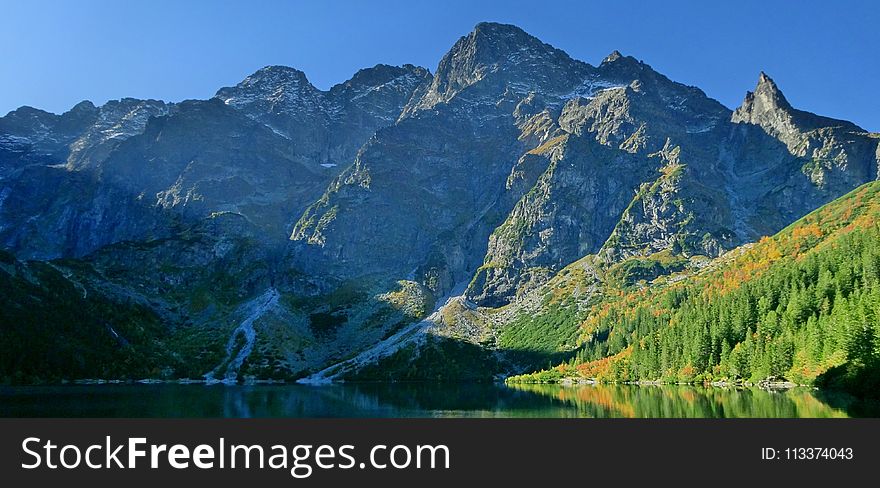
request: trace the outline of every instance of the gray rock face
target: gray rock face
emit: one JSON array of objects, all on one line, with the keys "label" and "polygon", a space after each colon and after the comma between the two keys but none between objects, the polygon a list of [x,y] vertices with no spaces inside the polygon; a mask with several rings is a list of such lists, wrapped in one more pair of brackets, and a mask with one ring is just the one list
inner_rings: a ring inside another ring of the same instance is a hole
[{"label": "gray rock face", "polygon": [[484,262],[468,288],[469,298],[483,305],[499,306],[518,298],[551,277],[557,269],[584,255],[594,253],[606,239],[632,196],[634,182],[646,178],[650,168],[642,155],[613,150],[590,138],[567,134],[551,140],[524,156],[523,160],[531,159],[538,160],[530,163],[545,168],[537,180],[519,200],[504,222],[491,233]]},{"label": "gray rock face", "polygon": [[[548,142],[530,151],[520,162],[531,161],[531,167],[540,167],[544,172],[534,185],[510,189],[523,195],[503,224],[492,233],[485,261],[468,289],[468,296],[481,305],[498,306],[524,294],[545,281],[563,266],[587,254],[596,253],[603,245],[641,185],[657,178],[657,172],[664,164],[659,156],[672,138],[681,141],[694,141],[694,147],[701,147],[708,134],[729,117],[729,111],[697,89],[672,82],[642,63],[614,52],[592,74],[593,91],[571,99],[564,105],[555,120],[550,116],[547,122]],[[639,240],[652,241],[659,238],[645,235]],[[671,242],[671,236],[662,236],[658,242]],[[651,227],[656,221],[647,225],[662,234],[667,229]],[[521,170],[514,168],[510,178],[515,178]]]},{"label": "gray rock face", "polygon": [[772,80],[762,72],[755,93],[748,93],[742,106],[735,111],[731,119],[734,125],[719,156],[720,164],[726,175],[726,184],[738,233],[748,240],[773,233],[804,214],[807,210],[816,208],[866,182],[877,178],[877,165],[872,155],[878,145],[876,137],[852,123],[815,115],[792,108]]},{"label": "gray rock face", "polygon": [[294,255],[304,268],[332,270],[334,274],[347,277],[373,273],[400,273],[413,276],[437,292],[443,292],[472,273],[485,249],[488,235],[517,200],[505,194],[505,183],[512,167],[529,146],[543,139],[535,114],[557,109],[569,98],[593,88],[592,69],[512,26],[481,23],[471,34],[460,39],[440,63],[431,85],[406,107],[396,125],[380,131],[359,153],[355,163],[332,183],[323,197],[305,212],[295,226],[291,239],[301,244]]},{"label": "gray rock face", "polygon": [[221,88],[216,94],[217,98],[270,128],[277,134],[290,140],[299,163],[334,174],[350,163],[358,149],[378,129],[392,124],[418,87],[430,82],[431,77],[427,70],[411,65],[400,67],[378,65],[360,71],[351,79],[324,92],[314,87],[300,70],[281,66],[271,66],[261,69],[234,87]]},{"label": "gray rock face", "polygon": [[161,102],[124,99],[96,107],[90,102],[82,102],[60,116],[23,106],[0,119],[0,238],[4,248],[28,259],[49,259],[61,256],[81,256],[108,244],[122,240],[152,238],[167,233],[167,217],[140,202],[126,189],[116,185],[102,183],[100,177],[92,171],[73,171],[81,167],[91,169],[119,143],[143,130],[149,117],[168,112],[169,106]]},{"label": "gray rock face", "polygon": [[[331,178],[353,158],[357,150],[379,128],[393,123],[418,86],[429,82],[430,74],[423,68],[380,66],[359,71],[352,79],[324,93],[311,86],[300,71],[283,67],[265,67],[235,87],[221,89],[215,99],[171,104],[153,100],[122,99],[97,107],[86,101],[60,116],[23,106],[0,120],[0,241],[24,259],[81,256],[113,242],[167,235],[175,221],[204,218],[216,212],[236,212],[264,229],[266,242],[283,243],[292,223],[291,213],[298,213],[318,197]],[[47,165],[64,169],[48,170]],[[45,181],[35,175],[45,173]]]},{"label": "gray rock face", "polygon": [[[336,276],[349,277],[374,273],[389,273],[409,274],[434,249],[441,249],[448,243],[453,250],[471,244],[471,229],[486,226],[481,221],[499,196],[508,169],[507,164],[519,149],[513,127],[475,125],[473,121],[450,109],[438,117],[409,118],[386,130],[379,132],[360,152],[354,165],[338,176],[321,199],[310,207],[295,225],[291,238],[304,246],[294,257],[307,269],[330,269]],[[473,261],[474,253],[465,253]]]},{"label": "gray rock face", "polygon": [[169,114],[174,109],[174,105],[155,100],[141,100],[129,98],[119,100],[109,101],[98,109],[98,115],[94,123],[90,126],[68,146],[69,152],[67,159],[68,169],[77,170],[98,166],[120,142],[128,138],[142,133],[151,117],[157,117]]},{"label": "gray rock face", "polygon": [[[685,255],[701,254],[713,257],[740,244],[774,233],[811,210],[875,177],[871,151],[877,141],[853,124],[793,110],[774,83],[762,72],[757,90],[732,114],[697,90],[678,86],[629,59],[625,70],[614,68],[615,82],[625,81],[624,72],[638,77],[622,88],[607,89],[591,99],[574,99],[565,106],[557,122],[561,136],[556,163],[549,166],[554,172],[561,162],[578,159],[578,151],[569,147],[573,141],[588,135],[612,150],[641,156],[640,172],[618,168],[590,173],[589,164],[579,170],[581,188],[593,187],[573,199],[564,180],[551,181],[543,177],[520,201],[503,225],[492,234],[486,259],[469,288],[468,295],[480,305],[498,306],[522,295],[547,280],[559,268],[585,254],[598,253],[608,263],[634,256],[644,256],[666,250]],[[569,215],[546,211],[555,208],[577,208],[581,202],[588,202],[584,210]],[[599,70],[607,69],[625,59],[617,52],[605,60]],[[604,221],[596,221],[598,206],[612,214]],[[621,204],[619,198],[626,191],[636,192],[631,202]],[[597,244],[592,235],[607,236],[607,241]],[[566,227],[580,230],[578,236],[565,231]]]},{"label": "gray rock face", "polygon": [[641,183],[632,202],[627,206],[610,236],[603,246],[601,254],[606,262],[615,262],[633,256],[645,256],[662,251],[669,250],[676,254],[692,255],[697,254],[714,257],[742,242],[742,237],[731,230],[730,203],[723,191],[701,182],[700,167],[686,164],[681,160],[681,146],[672,147],[668,141],[663,149],[648,156],[657,161],[658,173],[655,180]]},{"label": "gray rock face", "polygon": [[328,180],[315,164],[303,165],[292,154],[295,150],[291,141],[218,100],[182,102],[170,116],[151,120],[142,134],[131,138],[116,148],[101,165],[100,172],[104,180],[127,189],[150,206],[173,211],[188,218],[204,218],[215,212],[239,213],[267,231],[267,239],[282,237],[286,224],[286,209],[301,205],[318,196],[320,186]]},{"label": "gray rock face", "polygon": [[145,205],[132,196],[128,189],[102,183],[91,174],[84,172],[71,172],[60,166],[31,165],[17,171],[14,177],[0,181],[0,245],[24,258],[45,260],[65,256],[82,256],[111,243],[129,240],[144,240],[162,237],[169,232],[171,216]]},{"label": "gray rock face", "polygon": [[761,126],[768,134],[783,141],[792,153],[799,152],[803,155],[800,136],[805,132],[825,127],[840,127],[846,130],[860,131],[855,125],[849,122],[832,119],[797,110],[792,107],[772,79],[762,71],[759,75],[758,83],[754,92],[747,92],[745,99],[740,107],[736,109],[731,118],[732,123],[747,123]]},{"label": "gray rock face", "polygon": [[673,82],[644,63],[614,51],[597,68],[573,59],[514,27],[482,23],[455,44],[439,64],[431,84],[417,91],[396,125],[380,132],[360,152],[354,165],[344,171],[298,221],[290,238],[301,245],[293,253],[302,267],[343,277],[380,273],[412,277],[441,294],[472,273],[475,253],[485,253],[466,295],[480,305],[501,306],[544,282],[563,266],[587,254],[600,253],[606,263],[662,251],[715,256],[732,247],[776,231],[804,213],[876,176],[876,140],[855,125],[794,110],[769,77],[762,73],[756,91],[733,113],[698,89]]},{"label": "gray rock face", "polygon": [[92,124],[97,120],[99,110],[90,102],[86,101],[78,104],[69,111],[61,115],[52,114],[35,108],[25,106],[9,113],[4,117],[0,117],[0,176],[4,177],[17,168],[30,164],[58,163],[68,155],[68,146]]},{"label": "gray rock face", "polygon": [[584,84],[593,68],[587,64],[570,58],[565,52],[544,43],[514,26],[494,23],[480,23],[470,34],[459,39],[447,54],[441,59],[432,82],[424,93],[407,106],[403,115],[408,116],[450,101],[463,94],[470,88],[478,88],[467,93],[466,97],[472,101],[483,103],[493,103],[503,93],[526,95],[533,92],[545,96],[562,98],[576,94],[579,89],[589,89]]},{"label": "gray rock face", "polygon": [[759,126],[767,134],[785,144],[790,154],[806,161],[801,169],[814,185],[823,188],[827,187],[836,194],[840,190],[829,187],[848,188],[872,178],[875,167],[870,161],[870,153],[877,143],[865,130],[849,122],[819,116],[792,108],[772,79],[761,72],[756,90],[748,93],[742,105],[734,113],[731,119],[732,123],[745,123]]},{"label": "gray rock face", "polygon": [[[876,166],[877,170],[876,177],[878,179],[880,179],[880,143],[878,143],[878,145],[876,155],[876,159],[877,163]],[[880,134],[875,133],[870,136],[876,139],[880,139]]]}]

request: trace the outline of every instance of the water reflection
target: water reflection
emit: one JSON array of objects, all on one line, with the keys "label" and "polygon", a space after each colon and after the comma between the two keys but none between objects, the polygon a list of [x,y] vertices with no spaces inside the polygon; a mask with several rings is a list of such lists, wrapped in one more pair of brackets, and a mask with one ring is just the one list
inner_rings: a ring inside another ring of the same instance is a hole
[{"label": "water reflection", "polygon": [[582,386],[412,383],[384,384],[377,383],[318,386],[290,385],[243,386],[163,385],[110,385],[31,387],[0,387],[0,416],[11,417],[596,417],[686,417],[846,417],[848,412],[839,403],[833,407],[806,389],[772,392],[755,389],[729,389],[680,386],[580,385]]},{"label": "water reflection", "polygon": [[571,407],[578,417],[665,418],[782,418],[805,417],[813,418],[836,417],[847,417],[846,412],[819,401],[809,389],[795,389],[784,391],[768,391],[757,389],[744,389],[686,386],[587,385],[570,387],[555,385],[514,385],[519,389],[552,398]]}]

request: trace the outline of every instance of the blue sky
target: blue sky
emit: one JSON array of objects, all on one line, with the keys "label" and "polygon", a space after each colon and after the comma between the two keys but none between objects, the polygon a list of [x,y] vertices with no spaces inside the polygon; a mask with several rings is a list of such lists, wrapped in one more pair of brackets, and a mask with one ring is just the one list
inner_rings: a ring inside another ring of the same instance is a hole
[{"label": "blue sky", "polygon": [[86,0],[76,1],[0,1],[0,115],[25,104],[61,113],[83,98],[99,103],[126,96],[170,100],[210,97],[220,87],[234,84],[263,65],[282,64],[302,69],[316,86],[325,89],[350,77],[357,69],[379,63],[422,65],[432,70],[454,41],[483,20],[511,23],[593,65],[615,49],[643,60],[676,81],[696,85],[732,109],[755,84],[760,70],[768,72],[795,106],[824,115],[852,120],[866,129],[880,132],[880,1],[821,2],[805,1],[666,1],[662,2],[532,1],[483,2],[450,0],[416,1],[159,1],[139,2]]}]

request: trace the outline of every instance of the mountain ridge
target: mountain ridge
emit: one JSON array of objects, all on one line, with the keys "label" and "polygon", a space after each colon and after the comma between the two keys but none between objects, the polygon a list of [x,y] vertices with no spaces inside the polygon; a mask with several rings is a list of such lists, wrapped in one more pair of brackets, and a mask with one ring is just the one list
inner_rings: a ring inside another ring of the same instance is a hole
[{"label": "mountain ridge", "polygon": [[[413,65],[368,67],[327,90],[316,89],[301,70],[268,65],[209,99],[171,103],[123,98],[97,107],[86,101],[60,116],[25,107],[0,118],[0,243],[21,269],[51,263],[64,271],[45,287],[81,283],[125,318],[130,299],[152,311],[159,325],[148,328],[162,351],[150,350],[158,365],[154,376],[173,378],[216,370],[226,357],[236,357],[234,377],[295,379],[338,364],[414,328],[434,355],[453,340],[490,374],[517,373],[573,351],[577,338],[564,333],[590,300],[601,299],[604,283],[648,283],[719,259],[731,250],[776,233],[813,210],[880,176],[880,139],[850,123],[793,109],[775,82],[762,72],[741,106],[733,111],[694,87],[675,82],[643,62],[615,51],[594,67],[510,25],[483,22],[449,48],[434,72]],[[260,297],[272,297],[272,308],[247,324],[254,337],[241,357],[223,349],[234,340],[240,315]],[[45,289],[46,300],[76,300],[75,294]],[[556,285],[568,292],[544,303],[543,290]],[[568,295],[570,273],[586,278]],[[8,286],[27,286],[14,278]],[[7,314],[0,324],[11,330]]]}]

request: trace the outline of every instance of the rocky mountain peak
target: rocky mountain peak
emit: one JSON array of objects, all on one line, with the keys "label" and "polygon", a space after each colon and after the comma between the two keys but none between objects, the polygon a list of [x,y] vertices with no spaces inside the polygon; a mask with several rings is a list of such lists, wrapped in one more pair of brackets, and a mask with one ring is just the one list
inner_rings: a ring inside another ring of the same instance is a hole
[{"label": "rocky mountain peak", "polygon": [[65,151],[65,146],[95,121],[100,110],[88,101],[84,101],[77,104],[70,110],[59,115],[28,106],[23,106],[9,113],[4,117],[0,117],[0,134],[8,134],[17,137],[18,143],[35,144],[41,152],[54,155]]},{"label": "rocky mountain peak", "polygon": [[316,108],[317,103],[316,99],[321,96],[321,92],[309,82],[306,76],[302,71],[286,66],[267,66],[257,71],[235,86],[221,88],[215,96],[228,105],[238,108],[254,107],[259,110],[278,113],[283,113],[295,111],[309,111]]},{"label": "rocky mountain peak", "polygon": [[244,79],[241,84],[253,86],[284,84],[295,86],[300,86],[316,90],[307,79],[306,74],[302,71],[292,67],[281,65],[269,65],[258,70],[253,74]]},{"label": "rocky mountain peak", "polygon": [[67,113],[74,114],[89,114],[97,112],[98,108],[89,100],[83,100],[72,107]]},{"label": "rocky mountain peak", "polygon": [[598,71],[602,77],[620,82],[638,79],[646,81],[650,81],[665,77],[656,72],[647,64],[639,60],[632,56],[626,56],[616,50],[603,59],[599,66]]},{"label": "rocky mountain peak", "polygon": [[[373,67],[361,69],[350,79],[331,88],[329,94],[334,101],[342,103],[363,101],[368,104],[377,102],[374,97],[391,96],[389,102],[398,103],[398,98],[404,97],[403,103],[407,102],[417,86],[428,83],[431,76],[427,69],[410,64],[406,64],[402,66],[395,66],[380,64]],[[399,109],[394,113],[385,115],[395,118],[399,115]]]},{"label": "rocky mountain peak", "polygon": [[735,110],[731,118],[732,123],[746,123],[761,126],[768,134],[781,140],[792,150],[798,153],[803,152],[804,147],[794,150],[803,145],[804,136],[807,132],[824,127],[838,127],[848,131],[864,131],[852,123],[821,116],[793,108],[776,84],[763,70],[759,75],[758,83],[754,91],[747,92],[742,105]]},{"label": "rocky mountain peak", "polygon": [[778,92],[778,88],[772,78],[768,75],[762,70],[759,74],[759,77],[756,91],[760,90],[763,88],[769,89]]},{"label": "rocky mountain peak", "polygon": [[506,91],[511,90],[524,96],[530,92],[557,94],[570,91],[584,80],[593,67],[573,59],[565,52],[541,41],[516,26],[497,23],[485,22],[479,24],[467,35],[460,38],[440,61],[431,85],[414,105],[407,107],[405,114],[431,108],[440,103],[448,102],[464,90],[479,83],[489,89],[483,94],[494,98]]},{"label": "rocky mountain peak", "polygon": [[732,123],[751,123],[761,125],[768,122],[768,118],[774,115],[777,117],[782,116],[782,112],[787,112],[791,110],[791,106],[775,83],[765,72],[761,71],[755,91],[748,91],[742,104],[733,114]]},{"label": "rocky mountain peak", "polygon": [[535,37],[530,35],[520,28],[514,25],[492,22],[479,22],[474,28],[464,39],[468,39],[471,42],[484,42],[492,44],[497,44],[501,43],[511,45],[531,44],[542,45],[546,45]]},{"label": "rocky mountain peak", "polygon": [[571,61],[567,54],[544,43],[515,26],[495,23],[479,23],[469,35],[460,38],[441,60],[437,70],[437,78],[440,83],[465,86],[481,79],[490,72],[513,69],[521,65],[542,63],[542,56],[557,61],[561,59]]},{"label": "rocky mountain peak", "polygon": [[602,64],[614,62],[618,60],[622,57],[622,54],[617,50],[615,50],[603,59]]},{"label": "rocky mountain peak", "polygon": [[615,66],[619,68],[624,68],[626,67],[639,69],[640,68],[650,68],[649,66],[632,56],[623,55],[620,51],[615,50],[604,58],[599,67],[604,67]]},{"label": "rocky mountain peak", "polygon": [[418,78],[422,78],[429,72],[424,68],[410,64],[406,64],[402,66],[393,66],[385,64],[379,64],[373,67],[361,69],[355,73],[351,79],[331,89],[333,91],[339,87],[344,88],[373,87],[379,86],[401,77],[406,76],[413,76]]}]

